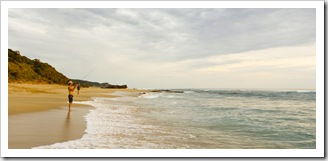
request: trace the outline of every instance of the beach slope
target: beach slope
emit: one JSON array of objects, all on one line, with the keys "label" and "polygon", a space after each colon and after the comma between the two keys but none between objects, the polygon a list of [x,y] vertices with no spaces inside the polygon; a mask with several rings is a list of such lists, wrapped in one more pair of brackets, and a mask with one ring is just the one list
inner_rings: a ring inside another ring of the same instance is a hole
[{"label": "beach slope", "polygon": [[[67,99],[68,93],[67,86],[60,85],[38,84],[19,84],[9,83],[8,88],[8,132],[8,145],[9,149],[27,149],[38,146],[51,144],[81,138],[85,132],[86,126],[86,122],[84,117],[92,107],[90,106],[79,104],[73,102],[72,111],[69,115],[68,112],[68,103]],[[89,88],[81,88],[79,96],[75,90],[74,100],[75,102],[91,100],[94,97],[117,97],[110,94],[117,91],[135,92],[135,90],[125,89],[104,89],[91,87]]]}]

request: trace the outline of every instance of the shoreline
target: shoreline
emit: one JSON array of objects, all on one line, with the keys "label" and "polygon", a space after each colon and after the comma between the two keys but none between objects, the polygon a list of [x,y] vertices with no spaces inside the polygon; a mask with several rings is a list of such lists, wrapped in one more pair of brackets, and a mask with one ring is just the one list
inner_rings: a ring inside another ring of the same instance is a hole
[{"label": "shoreline", "polygon": [[8,149],[28,149],[35,147],[73,140],[81,138],[85,133],[87,123],[85,117],[88,112],[95,107],[78,103],[74,103],[74,101],[88,101],[92,99],[92,97],[108,97],[106,98],[120,97],[111,93],[121,91],[134,93],[135,92],[143,92],[147,90],[123,89],[103,89],[94,87],[86,88],[82,88],[79,95],[77,95],[77,90],[74,91],[74,99],[72,107],[72,111],[68,116],[68,105],[67,94],[68,96],[67,86],[63,85],[41,84],[24,84],[8,83]]},{"label": "shoreline", "polygon": [[85,106],[83,107],[79,107],[75,109],[68,115],[67,108],[63,107],[61,108],[57,108],[44,111],[25,113],[14,115],[9,115],[8,138],[8,149],[30,149],[35,147],[73,140],[81,138],[85,133],[86,123],[85,116],[89,111],[93,107],[89,106]]}]

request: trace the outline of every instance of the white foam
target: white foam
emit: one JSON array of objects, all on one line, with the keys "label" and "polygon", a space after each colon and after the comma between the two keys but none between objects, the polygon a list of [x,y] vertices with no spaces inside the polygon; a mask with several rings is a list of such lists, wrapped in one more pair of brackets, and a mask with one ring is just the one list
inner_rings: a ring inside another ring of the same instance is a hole
[{"label": "white foam", "polygon": [[172,95],[167,95],[164,97],[169,98],[174,98],[176,96]]},{"label": "white foam", "polygon": [[193,91],[184,91],[184,93],[190,94],[191,93],[196,93]]},{"label": "white foam", "polygon": [[93,101],[89,101],[77,102],[80,104],[85,104],[90,105],[95,107],[85,116],[87,123],[86,134],[82,138],[65,142],[52,144],[44,146],[34,147],[34,149],[100,149],[104,148],[108,149],[115,148],[157,148],[158,145],[147,139],[149,138],[139,139],[152,132],[152,130],[146,130],[149,129],[156,129],[153,125],[147,124],[143,124],[141,120],[135,117],[133,113],[136,113],[137,107],[126,104],[125,103],[126,98],[122,97],[123,98],[116,98],[115,100],[110,98],[93,98]]},{"label": "white foam", "polygon": [[148,93],[141,95],[138,97],[143,98],[152,99],[157,98],[161,95],[158,93]]},{"label": "white foam", "polygon": [[297,90],[298,93],[315,93],[317,91],[315,90]]},{"label": "white foam", "polygon": [[314,93],[317,91],[315,90],[275,90],[273,91],[280,92],[291,92],[304,93]]}]

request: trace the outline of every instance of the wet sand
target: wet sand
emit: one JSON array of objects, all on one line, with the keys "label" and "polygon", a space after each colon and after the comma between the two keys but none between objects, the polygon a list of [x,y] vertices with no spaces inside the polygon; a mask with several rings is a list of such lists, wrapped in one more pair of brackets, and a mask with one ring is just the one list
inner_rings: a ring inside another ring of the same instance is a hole
[{"label": "wet sand", "polygon": [[[68,113],[68,93],[67,86],[55,85],[25,84],[14,84],[10,83],[8,86],[8,111],[9,115],[8,120],[8,149],[28,149],[33,147],[52,144],[54,143],[77,139],[81,138],[85,132],[86,126],[86,122],[84,116],[94,107],[73,103],[72,112]],[[74,101],[83,101],[90,100],[94,97],[117,97],[110,94],[117,91],[122,91],[134,93],[137,93],[141,91],[130,89],[104,89],[92,87],[93,88],[81,88],[79,96],[75,90]]]},{"label": "wet sand", "polygon": [[39,112],[18,114],[9,116],[9,136],[9,149],[27,149],[38,146],[52,144],[58,142],[63,142],[69,140],[79,139],[84,133],[86,123],[84,119],[84,115],[89,111],[90,107],[79,107],[74,109],[69,115],[66,107]]}]

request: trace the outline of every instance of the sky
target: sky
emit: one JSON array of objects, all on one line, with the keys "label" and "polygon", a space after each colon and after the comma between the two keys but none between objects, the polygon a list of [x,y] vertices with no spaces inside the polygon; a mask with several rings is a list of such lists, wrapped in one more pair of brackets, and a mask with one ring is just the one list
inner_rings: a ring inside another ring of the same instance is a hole
[{"label": "sky", "polygon": [[111,84],[126,84],[131,88],[193,88],[278,89],[316,89],[316,14],[315,9],[285,8],[193,8],[165,8],[161,9],[143,8],[128,9],[124,8],[90,8],[86,9],[54,8],[40,8],[16,9],[10,8],[8,16],[8,45],[10,49],[19,50],[22,55],[48,63],[69,78],[76,79],[83,79],[98,82],[107,82]]}]

